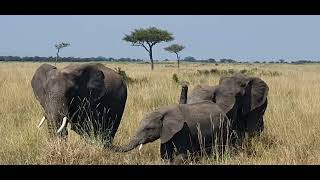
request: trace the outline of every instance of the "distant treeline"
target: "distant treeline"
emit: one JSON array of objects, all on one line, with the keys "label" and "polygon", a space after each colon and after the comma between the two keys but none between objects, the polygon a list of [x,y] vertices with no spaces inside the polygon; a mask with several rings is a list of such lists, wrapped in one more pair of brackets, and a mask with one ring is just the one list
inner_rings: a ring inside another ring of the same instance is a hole
[{"label": "distant treeline", "polygon": [[[96,57],[83,58],[77,57],[59,57],[58,62],[85,62],[96,61],[117,62],[141,62],[150,63],[142,59],[126,58],[121,58],[117,59],[112,57],[108,58],[100,56]],[[41,57],[37,56],[31,57],[9,56],[0,56],[0,61],[8,61],[29,62],[54,62],[56,61],[56,57]],[[242,63],[246,64],[247,63],[251,63],[247,61],[238,61],[231,59],[227,59],[225,58],[218,60],[211,58],[204,60],[194,58],[194,57],[189,56],[182,59],[181,60],[181,61],[190,62],[213,63]],[[304,60],[300,60],[288,62],[282,59],[277,60],[279,61],[255,61],[252,63],[271,63],[269,64],[278,63],[286,63],[297,64],[316,63],[320,63],[320,61]],[[165,58],[164,62],[169,62],[169,60]],[[160,61],[156,60],[154,61],[158,62]]]},{"label": "distant treeline", "polygon": [[312,63],[320,63],[320,61],[316,61],[306,60],[301,60],[297,61],[290,62],[293,64],[299,64]]},{"label": "distant treeline", "polygon": [[[143,62],[143,60],[141,59],[123,58],[116,59],[114,58],[96,57],[83,58],[77,57],[59,57],[58,62],[81,62],[100,61],[105,61],[124,62]],[[56,61],[56,57],[38,57],[40,56],[28,57],[10,56],[0,56],[0,61],[11,61],[30,62],[54,62]]]}]

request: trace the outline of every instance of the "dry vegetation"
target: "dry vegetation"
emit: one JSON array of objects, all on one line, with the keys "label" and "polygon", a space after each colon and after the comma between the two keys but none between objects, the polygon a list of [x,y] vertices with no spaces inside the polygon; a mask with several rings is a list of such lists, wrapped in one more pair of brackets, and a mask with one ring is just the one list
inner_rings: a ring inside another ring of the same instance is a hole
[{"label": "dry vegetation", "polygon": [[[261,64],[248,66],[240,65],[188,64],[182,64],[179,70],[174,65],[156,64],[154,72],[151,72],[149,64],[135,64],[115,63],[106,65],[112,68],[121,67],[133,81],[129,86],[127,103],[123,118],[115,139],[116,144],[126,144],[139,125],[140,121],[145,114],[160,106],[178,103],[181,87],[171,78],[175,73],[179,79],[188,81],[190,89],[199,84],[217,84],[220,74],[215,71],[226,73],[233,71],[249,72],[264,79],[269,86],[269,104],[265,116],[265,130],[262,137],[254,139],[248,146],[237,154],[232,156],[228,155],[218,159],[211,157],[206,157],[200,160],[199,164],[320,164],[320,119],[320,74],[320,65],[283,65],[279,64],[267,65]],[[95,141],[82,139],[74,132],[69,133],[69,139],[67,143],[47,141],[47,130],[45,126],[40,129],[36,127],[42,116],[42,109],[34,97],[30,83],[31,78],[39,63],[0,63],[0,164],[168,164],[161,161],[159,154],[159,141],[145,145],[141,152],[134,150],[128,153],[113,153],[102,149],[101,145]],[[63,67],[67,63],[60,63],[57,67]]]}]

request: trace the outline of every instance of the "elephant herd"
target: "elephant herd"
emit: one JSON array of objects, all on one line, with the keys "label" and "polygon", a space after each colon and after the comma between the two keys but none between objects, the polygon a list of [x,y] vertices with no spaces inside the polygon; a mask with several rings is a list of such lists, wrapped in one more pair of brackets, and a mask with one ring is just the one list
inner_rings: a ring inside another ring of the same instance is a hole
[{"label": "elephant herd", "polygon": [[197,85],[188,96],[188,88],[186,84],[182,85],[180,103],[161,107],[145,115],[137,131],[128,144],[120,147],[112,144],[114,138],[121,121],[127,98],[127,85],[119,74],[99,63],[91,63],[78,65],[69,65],[61,69],[48,64],[41,65],[36,71],[32,79],[31,83],[35,96],[43,108],[44,116],[38,126],[39,127],[47,120],[50,137],[60,137],[64,138],[68,135],[67,124],[71,124],[71,129],[83,136],[98,137],[104,142],[104,147],[114,152],[127,152],[139,146],[139,151],[142,145],[161,139],[160,154],[162,159],[168,159],[172,163],[177,164],[188,158],[188,154],[195,157],[204,153],[208,154],[220,153],[227,147],[239,147],[243,142],[246,136],[252,137],[260,134],[264,128],[263,116],[267,107],[268,86],[261,78],[247,76],[242,74],[235,74],[231,76],[221,76],[218,85]]}]

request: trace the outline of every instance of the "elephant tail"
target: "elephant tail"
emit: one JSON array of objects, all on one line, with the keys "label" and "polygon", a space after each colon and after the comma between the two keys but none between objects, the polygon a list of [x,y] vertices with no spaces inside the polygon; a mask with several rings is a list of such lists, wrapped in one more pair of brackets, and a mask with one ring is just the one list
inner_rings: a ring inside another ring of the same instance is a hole
[{"label": "elephant tail", "polygon": [[179,105],[180,104],[187,104],[187,100],[188,86],[188,82],[184,81],[182,82],[181,83],[182,88],[181,92]]}]

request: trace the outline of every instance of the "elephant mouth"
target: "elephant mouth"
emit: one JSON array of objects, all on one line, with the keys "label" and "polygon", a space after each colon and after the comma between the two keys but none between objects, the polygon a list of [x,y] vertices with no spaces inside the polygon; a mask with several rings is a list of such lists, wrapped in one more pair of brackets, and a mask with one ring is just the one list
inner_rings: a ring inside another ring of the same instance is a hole
[{"label": "elephant mouth", "polygon": [[[66,128],[68,119],[66,116],[64,117],[63,118],[61,125],[58,129],[56,133],[58,134],[62,132],[62,130]],[[46,120],[48,119],[44,116],[43,116],[39,123],[37,127],[40,128],[41,128],[41,127],[45,121]]]}]

